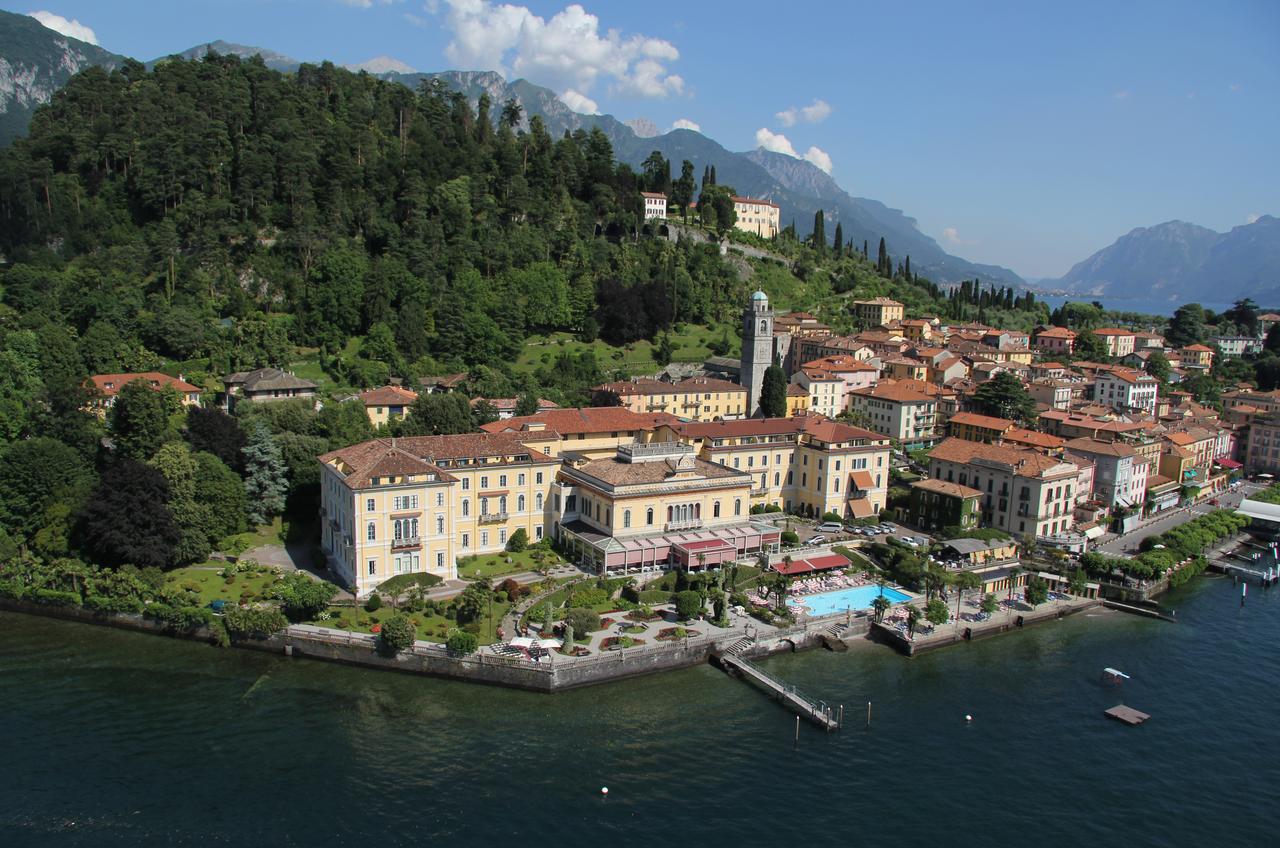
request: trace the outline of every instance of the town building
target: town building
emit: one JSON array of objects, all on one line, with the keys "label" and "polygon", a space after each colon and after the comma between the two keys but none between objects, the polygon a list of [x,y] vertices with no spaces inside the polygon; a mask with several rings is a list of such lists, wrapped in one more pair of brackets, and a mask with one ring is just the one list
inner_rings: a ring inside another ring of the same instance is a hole
[{"label": "town building", "polygon": [[665,412],[681,418],[702,421],[731,420],[747,416],[748,391],[741,385],[710,377],[690,377],[674,383],[650,378],[634,378],[595,386],[593,391],[616,396],[621,406],[637,413]]},{"label": "town building", "polygon": [[938,438],[938,404],[936,398],[903,386],[895,381],[882,381],[875,386],[850,393],[848,406],[869,429],[899,441],[910,448],[930,444]]},{"label": "town building", "polygon": [[295,374],[276,368],[263,368],[245,372],[236,372],[225,377],[223,381],[225,386],[225,404],[229,410],[239,401],[264,402],[314,398],[316,394],[317,384],[311,381],[299,378]]},{"label": "town building", "polygon": [[547,525],[547,498],[560,462],[537,448],[555,440],[554,434],[522,433],[416,437],[372,440],[321,455],[321,544],[331,569],[361,597],[392,576],[423,572],[454,580],[457,557],[503,550],[512,534],[523,529],[532,543],[543,538]]},{"label": "town building", "polygon": [[1263,346],[1263,339],[1247,336],[1215,336],[1209,340],[1216,346],[1223,357],[1228,358],[1238,358],[1248,354],[1256,354],[1261,353]]},{"label": "town building", "polygon": [[[474,407],[480,403],[488,403],[495,411],[499,420],[506,420],[514,417],[520,402],[520,398],[513,397],[509,398],[473,398],[470,404]],[[560,408],[558,404],[547,399],[537,398],[537,413]]]},{"label": "town building", "polygon": [[644,220],[657,219],[665,219],[667,215],[668,198],[664,193],[645,192],[640,192],[644,205]]},{"label": "town building", "polygon": [[842,376],[814,367],[804,367],[792,377],[792,385],[797,386],[804,390],[809,396],[809,411],[834,419],[846,409],[846,384]]},{"label": "town building", "polygon": [[1054,409],[1063,410],[1069,409],[1076,389],[1073,384],[1066,381],[1047,378],[1034,379],[1027,387],[1028,392],[1038,403],[1042,403]]},{"label": "town building", "polygon": [[1212,368],[1214,353],[1212,349],[1204,345],[1198,344],[1193,344],[1179,350],[1183,367],[1205,369]]},{"label": "town building", "polygon": [[1073,353],[1077,337],[1077,333],[1067,328],[1061,327],[1050,327],[1034,335],[1034,342],[1033,346],[1037,349],[1050,354],[1065,354],[1069,355]]},{"label": "town building", "polygon": [[693,570],[717,566],[756,552],[776,550],[781,532],[772,525],[752,521],[749,510],[751,476],[696,456],[694,448],[677,441],[620,446],[612,457],[593,460],[567,455],[551,491],[551,524],[556,538],[572,552],[572,557],[605,573],[664,568],[671,564]]},{"label": "town building", "polygon": [[732,200],[737,217],[734,228],[766,238],[771,238],[777,235],[780,230],[780,206],[774,202],[764,199],[734,196]]},{"label": "town building", "polygon": [[814,369],[837,376],[842,380],[845,391],[848,392],[874,385],[880,377],[880,370],[874,363],[846,354],[826,356],[805,362],[801,366],[801,370]]},{"label": "town building", "polygon": [[1122,357],[1135,351],[1135,333],[1130,330],[1115,328],[1101,328],[1093,331],[1093,334],[1105,343],[1108,356],[1115,358]]},{"label": "town building", "polygon": [[865,327],[875,327],[902,320],[904,316],[904,304],[882,296],[867,300],[853,301],[852,306],[853,316],[858,323]]},{"label": "town building", "polygon": [[1259,416],[1253,420],[1249,428],[1249,434],[1244,453],[1244,466],[1245,473],[1252,475],[1265,473],[1280,476],[1280,414],[1271,413]]},{"label": "town building", "polygon": [[106,410],[113,406],[119,391],[127,384],[141,380],[150,388],[157,391],[169,389],[177,393],[182,405],[186,407],[194,407],[200,404],[202,389],[188,382],[180,375],[175,377],[158,372],[142,372],[140,373],[108,374],[93,375],[88,379],[96,395],[90,403],[99,415],[105,415]]},{"label": "town building", "polygon": [[679,423],[680,419],[668,413],[638,413],[622,407],[584,407],[547,410],[530,416],[519,416],[482,425],[480,429],[486,433],[518,435],[539,441],[540,449],[551,456],[558,456],[562,450],[596,458],[614,455],[618,446],[652,440],[654,432],[662,425]]},{"label": "town building", "polygon": [[1130,445],[1117,441],[1106,441],[1090,438],[1078,438],[1067,442],[1065,446],[1067,459],[1081,455],[1094,464],[1092,496],[1110,508],[1120,507],[1142,509],[1146,494],[1148,478],[1153,469],[1148,461],[1139,455]]},{"label": "town building", "polygon": [[805,388],[794,383],[789,383],[787,389],[787,418],[806,414],[810,409],[811,401],[810,394]]},{"label": "town building", "polygon": [[890,448],[888,438],[861,428],[811,415],[785,419],[774,418],[714,423],[684,423],[661,428],[655,439],[677,440],[692,445],[702,458],[751,475],[753,482],[751,494],[753,508],[771,506],[818,516],[828,513],[855,518],[872,518],[887,506]]},{"label": "town building", "polygon": [[947,426],[948,436],[972,441],[993,443],[1001,441],[1006,434],[1015,428],[1015,422],[1007,419],[966,412],[960,412],[950,417]]},{"label": "town building", "polygon": [[1141,372],[1123,369],[1098,373],[1095,385],[1095,400],[1099,403],[1124,412],[1138,410],[1154,416],[1156,411],[1156,406],[1159,382],[1153,377]]},{"label": "town building", "polygon": [[415,393],[402,387],[392,385],[361,392],[357,398],[362,402],[370,422],[375,428],[388,425],[392,420],[403,417],[408,413],[409,408],[418,397]]},{"label": "town building", "polygon": [[1157,333],[1140,331],[1134,333],[1135,343],[1135,350],[1162,350],[1165,346],[1165,340],[1163,336]]},{"label": "town building", "polygon": [[751,301],[744,309],[742,316],[743,326],[740,375],[740,385],[748,391],[745,402],[746,416],[753,416],[758,412],[764,373],[775,361],[773,330],[774,312],[770,309],[767,295],[758,289],[752,296]]},{"label": "town building", "polygon": [[979,503],[983,495],[981,491],[955,483],[932,479],[924,479],[912,483],[906,523],[924,530],[932,530],[949,527],[956,527],[967,530],[978,526],[980,511]]},{"label": "town building", "polygon": [[1075,464],[1031,450],[948,438],[930,451],[930,477],[980,490],[983,496],[980,506],[982,524],[1020,536],[1029,534],[1045,539],[1066,534],[1074,525],[1075,490],[1078,483],[1079,469]]}]

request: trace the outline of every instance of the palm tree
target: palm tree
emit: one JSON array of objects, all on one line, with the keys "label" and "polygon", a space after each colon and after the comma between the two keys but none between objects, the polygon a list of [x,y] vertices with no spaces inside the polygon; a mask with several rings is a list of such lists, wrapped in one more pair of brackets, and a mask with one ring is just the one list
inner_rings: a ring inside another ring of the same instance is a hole
[{"label": "palm tree", "polygon": [[957,589],[957,599],[956,626],[958,629],[962,599],[966,591],[976,589],[981,587],[982,581],[980,577],[972,572],[961,572],[955,576],[954,583]]},{"label": "palm tree", "polygon": [[888,598],[881,594],[874,599],[872,605],[874,612],[874,621],[879,624],[883,619],[885,613],[891,605],[891,603]]},{"label": "palm tree", "polygon": [[909,636],[913,637],[918,623],[922,616],[920,608],[914,605],[907,606],[907,619]]}]

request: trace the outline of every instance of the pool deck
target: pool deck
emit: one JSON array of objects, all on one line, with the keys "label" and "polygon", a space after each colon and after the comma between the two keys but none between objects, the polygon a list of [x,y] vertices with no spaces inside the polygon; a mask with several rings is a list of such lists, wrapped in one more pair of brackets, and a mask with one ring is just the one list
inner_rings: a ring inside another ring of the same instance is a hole
[{"label": "pool deck", "polygon": [[963,620],[953,619],[941,625],[933,626],[922,619],[914,636],[909,636],[896,627],[886,623],[873,623],[870,635],[874,639],[887,643],[905,655],[910,656],[958,643],[1014,631],[1027,625],[1056,620],[1086,610],[1102,606],[1103,602],[1098,599],[1069,597],[1065,599],[1048,601],[1034,609],[1024,602],[1002,608],[985,621],[979,621],[974,618],[978,601],[978,596],[964,605]]}]

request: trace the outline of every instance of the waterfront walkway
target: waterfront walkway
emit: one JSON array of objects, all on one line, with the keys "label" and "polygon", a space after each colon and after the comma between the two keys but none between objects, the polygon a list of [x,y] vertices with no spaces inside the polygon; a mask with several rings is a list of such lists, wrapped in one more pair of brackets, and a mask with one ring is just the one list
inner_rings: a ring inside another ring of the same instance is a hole
[{"label": "waterfront walkway", "polygon": [[[1011,631],[1022,625],[1060,618],[1090,608],[1101,606],[1103,602],[1097,599],[1060,595],[1035,608],[1016,598],[1012,605],[1002,601],[1002,608],[985,619],[980,619],[979,614],[971,611],[964,613],[969,619],[953,619],[941,625],[930,625],[922,619],[914,635],[906,633],[906,626],[889,620],[874,624],[873,632],[908,656],[964,641]],[[975,611],[982,596],[975,593],[975,600],[964,605]]]}]

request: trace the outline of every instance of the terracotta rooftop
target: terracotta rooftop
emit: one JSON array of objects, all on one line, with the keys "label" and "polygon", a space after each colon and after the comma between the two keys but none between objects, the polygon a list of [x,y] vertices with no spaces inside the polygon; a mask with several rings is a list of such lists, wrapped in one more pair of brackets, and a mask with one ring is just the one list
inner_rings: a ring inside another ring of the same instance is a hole
[{"label": "terracotta rooftop", "polygon": [[1016,476],[1038,477],[1044,476],[1064,465],[1062,460],[1052,458],[1033,450],[1005,445],[993,445],[949,437],[930,451],[929,458],[961,464],[971,464],[975,459],[1008,466]]},{"label": "terracotta rooftop", "polygon": [[1003,438],[1006,442],[1047,450],[1053,450],[1061,447],[1065,444],[1065,440],[1057,436],[1019,427],[1014,427],[1004,433]]},{"label": "terracotta rooftop", "polygon": [[481,433],[438,436],[407,437],[392,439],[374,439],[321,455],[318,461],[346,469],[346,485],[354,489],[370,487],[374,478],[384,477],[435,474],[442,482],[455,479],[438,464],[460,459],[472,460],[483,457],[523,457],[519,462],[548,463],[555,461],[543,453],[525,443],[530,440],[514,434],[493,434]]},{"label": "terracotta rooftop", "polygon": [[1013,427],[1015,422],[1011,420],[974,413],[962,412],[954,415],[950,418],[950,423],[993,429],[1003,431]]},{"label": "terracotta rooftop", "polygon": [[866,388],[855,389],[853,393],[857,395],[901,403],[921,403],[929,401],[931,398],[919,392],[902,386],[894,381],[882,381],[875,386]]},{"label": "terracotta rooftop", "polygon": [[1052,327],[1042,332],[1036,334],[1036,338],[1048,337],[1049,338],[1055,338],[1074,339],[1078,335],[1073,331],[1064,327]]},{"label": "terracotta rooftop", "polygon": [[1185,351],[1206,352],[1213,353],[1212,349],[1204,345],[1198,344],[1192,344],[1181,349]]},{"label": "terracotta rooftop", "polygon": [[978,490],[952,482],[933,479],[922,479],[911,484],[911,488],[913,488],[945,495],[964,498],[979,497],[983,494]]},{"label": "terracotta rooftop", "polygon": [[597,390],[609,391],[622,396],[633,395],[682,394],[697,394],[707,392],[723,392],[746,393],[746,388],[736,383],[709,377],[690,377],[675,383],[648,378],[634,378],[629,380],[607,383],[594,387]]},{"label": "terracotta rooftop", "polygon": [[605,459],[595,460],[570,468],[566,466],[568,473],[592,478],[612,486],[639,485],[661,483],[678,476],[691,479],[723,480],[727,482],[738,482],[744,486],[749,485],[751,478],[747,473],[732,469],[720,464],[686,456],[682,461],[676,459],[644,462],[628,462],[615,457]]},{"label": "terracotta rooftop", "polygon": [[359,399],[367,406],[381,406],[404,405],[410,404],[417,399],[417,395],[413,392],[398,386],[386,386],[369,390],[359,394]]},{"label": "terracotta rooftop", "polygon": [[1084,454],[1103,455],[1119,457],[1130,457],[1136,455],[1136,451],[1130,446],[1121,442],[1111,442],[1085,437],[1069,440],[1065,446],[1067,450]]},{"label": "terracotta rooftop", "polygon": [[153,389],[171,387],[181,393],[201,393],[201,389],[181,379],[157,372],[143,372],[136,373],[92,375],[89,379],[101,393],[108,398],[114,396],[128,383],[140,380],[144,381]]},{"label": "terracotta rooftop", "polygon": [[546,410],[530,416],[521,416],[482,425],[481,429],[489,433],[500,433],[508,431],[529,431],[541,428],[563,435],[652,430],[663,424],[674,425],[680,423],[676,416],[666,413],[637,413],[622,407],[583,407]]},{"label": "terracotta rooftop", "polygon": [[1102,328],[1091,331],[1095,334],[1093,335],[1110,336],[1115,336],[1119,337],[1126,336],[1131,336],[1135,335],[1134,331],[1117,328]]},{"label": "terracotta rooftop", "polygon": [[805,434],[824,442],[833,444],[851,441],[867,440],[875,442],[885,442],[887,437],[871,431],[815,415],[800,415],[787,418],[770,418],[712,422],[685,422],[678,424],[677,429],[683,436],[705,439],[738,438],[742,437],[793,434]]}]

